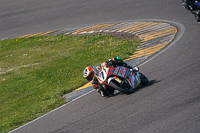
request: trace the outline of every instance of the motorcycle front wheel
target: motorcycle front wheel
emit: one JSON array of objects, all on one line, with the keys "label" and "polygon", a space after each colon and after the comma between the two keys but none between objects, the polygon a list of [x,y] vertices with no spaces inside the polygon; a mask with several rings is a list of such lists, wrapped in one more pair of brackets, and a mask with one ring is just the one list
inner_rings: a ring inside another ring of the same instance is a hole
[{"label": "motorcycle front wheel", "polygon": [[147,85],[148,83],[148,79],[144,74],[140,73],[139,73],[141,81],[140,85]]}]

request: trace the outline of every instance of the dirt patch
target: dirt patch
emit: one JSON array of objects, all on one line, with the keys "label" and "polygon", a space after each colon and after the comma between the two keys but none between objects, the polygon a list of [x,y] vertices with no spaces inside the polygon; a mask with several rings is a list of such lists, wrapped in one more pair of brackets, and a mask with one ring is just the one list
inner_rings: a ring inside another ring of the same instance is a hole
[{"label": "dirt patch", "polygon": [[17,67],[15,67],[5,70],[1,68],[0,69],[0,74],[4,74],[11,71],[24,67],[34,66],[40,64],[38,63],[33,63],[35,64],[30,64],[24,65]]},{"label": "dirt patch", "polygon": [[75,36],[88,35],[109,35],[107,36],[112,35],[113,36],[122,38],[130,40],[136,40],[141,39],[136,35],[131,33],[123,32],[98,32],[94,33],[89,33],[75,34],[71,34],[71,36]]}]

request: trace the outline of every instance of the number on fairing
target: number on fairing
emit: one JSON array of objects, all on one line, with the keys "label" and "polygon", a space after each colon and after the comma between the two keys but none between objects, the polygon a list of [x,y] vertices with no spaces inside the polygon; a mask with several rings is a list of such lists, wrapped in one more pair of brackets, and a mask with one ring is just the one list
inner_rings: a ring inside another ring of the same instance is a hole
[{"label": "number on fairing", "polygon": [[102,81],[106,80],[106,75],[107,75],[105,71],[103,71],[105,70],[101,71],[99,75],[99,79]]}]

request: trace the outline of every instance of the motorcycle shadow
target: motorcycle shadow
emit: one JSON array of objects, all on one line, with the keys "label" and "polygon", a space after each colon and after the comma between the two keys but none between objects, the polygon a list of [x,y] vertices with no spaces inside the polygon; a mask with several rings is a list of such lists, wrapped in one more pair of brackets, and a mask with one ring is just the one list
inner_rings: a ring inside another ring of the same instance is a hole
[{"label": "motorcycle shadow", "polygon": [[152,80],[148,82],[148,85],[140,85],[136,88],[132,91],[134,92],[128,94],[120,92],[115,90],[115,93],[111,96],[113,97],[119,95],[129,95],[134,93],[140,90],[153,85],[156,83],[158,83],[162,81]]}]

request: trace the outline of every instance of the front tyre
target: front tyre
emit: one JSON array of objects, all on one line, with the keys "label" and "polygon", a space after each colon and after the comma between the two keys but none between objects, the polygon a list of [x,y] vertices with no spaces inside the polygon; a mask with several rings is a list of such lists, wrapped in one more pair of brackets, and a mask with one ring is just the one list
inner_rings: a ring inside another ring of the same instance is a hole
[{"label": "front tyre", "polygon": [[141,81],[141,83],[139,84],[144,85],[148,85],[148,79],[144,74],[140,73],[139,73]]}]

